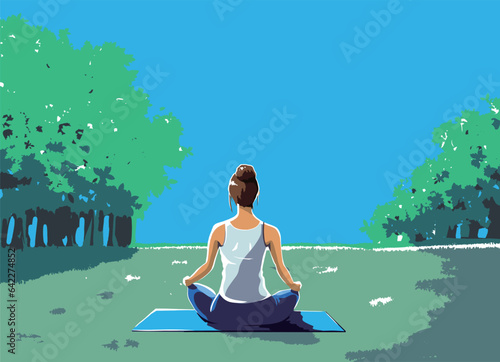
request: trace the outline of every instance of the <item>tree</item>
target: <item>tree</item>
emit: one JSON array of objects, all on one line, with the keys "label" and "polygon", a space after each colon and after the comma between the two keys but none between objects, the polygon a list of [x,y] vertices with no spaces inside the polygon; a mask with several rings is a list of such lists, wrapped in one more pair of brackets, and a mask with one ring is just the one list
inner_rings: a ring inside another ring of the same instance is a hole
[{"label": "tree", "polygon": [[488,95],[485,100],[490,107],[490,112],[483,114],[473,110],[466,110],[453,121],[447,121],[433,131],[433,142],[440,146],[443,151],[434,159],[426,159],[423,165],[416,168],[410,177],[404,180],[394,190],[393,195],[394,199],[385,204],[377,207],[370,222],[365,221],[361,230],[367,233],[372,240],[389,245],[396,245],[410,242],[415,244],[429,239],[433,243],[443,242],[447,238],[456,238],[460,226],[461,237],[477,239],[481,229],[487,229],[487,238],[500,238],[500,195],[499,191],[500,171],[500,121],[497,117],[500,99],[490,100]]},{"label": "tree", "polygon": [[[108,216],[110,227],[114,220],[133,230],[136,218],[141,218],[149,205],[148,197],[152,194],[158,196],[177,181],[168,178],[164,167],[180,168],[183,160],[191,153],[191,148],[180,146],[179,139],[183,130],[179,121],[171,114],[155,115],[152,120],[145,116],[150,105],[148,94],[142,89],[131,86],[138,72],[126,68],[134,59],[113,43],[105,43],[101,46],[93,46],[87,41],[81,49],[74,49],[68,38],[68,30],[59,30],[59,37],[47,29],[30,26],[20,15],[1,20],[0,68],[10,70],[1,74],[0,94],[2,98],[0,113],[2,120],[2,134],[0,148],[6,161],[1,164],[2,175],[20,176],[44,181],[40,184],[23,185],[15,196],[17,201],[22,198],[23,202],[19,204],[6,197],[2,201],[2,220],[9,219],[14,209],[32,210],[25,222],[31,222],[37,208],[56,215],[50,232],[57,239],[64,234],[73,243],[82,217],[85,221],[85,230],[90,230],[91,214]],[[63,217],[72,227],[57,234],[56,219]],[[45,196],[40,202],[28,197],[30,190],[39,192],[41,187]]]}]

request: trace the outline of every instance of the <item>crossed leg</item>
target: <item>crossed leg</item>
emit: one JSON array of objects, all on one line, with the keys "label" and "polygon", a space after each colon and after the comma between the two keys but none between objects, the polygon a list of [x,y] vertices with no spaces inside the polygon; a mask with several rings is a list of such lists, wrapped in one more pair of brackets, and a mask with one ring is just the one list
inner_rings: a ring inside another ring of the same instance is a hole
[{"label": "crossed leg", "polygon": [[299,300],[299,293],[289,289],[280,291],[261,301],[250,303],[231,303],[225,300],[218,295],[210,288],[202,284],[194,283],[188,287],[188,299],[201,318],[208,322],[228,325],[237,323],[247,325],[265,325],[278,323],[288,318],[293,311]]},{"label": "crossed leg", "polygon": [[215,292],[210,288],[202,284],[196,283],[192,283],[188,288],[188,298],[191,304],[201,318],[208,322],[210,321],[209,317],[211,313],[211,306],[216,296]]}]

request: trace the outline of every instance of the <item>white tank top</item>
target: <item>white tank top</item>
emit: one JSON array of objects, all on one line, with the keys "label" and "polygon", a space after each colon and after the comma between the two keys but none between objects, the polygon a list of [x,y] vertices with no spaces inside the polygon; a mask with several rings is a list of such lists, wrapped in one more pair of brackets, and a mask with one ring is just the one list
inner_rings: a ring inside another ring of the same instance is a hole
[{"label": "white tank top", "polygon": [[234,228],[229,221],[225,221],[225,239],[224,244],[220,247],[220,251],[223,268],[221,285],[219,293],[226,301],[237,303],[249,303],[263,300],[271,295],[266,288],[262,270],[265,253],[267,249],[264,240],[263,231],[264,225],[262,221],[254,228],[246,230]]}]

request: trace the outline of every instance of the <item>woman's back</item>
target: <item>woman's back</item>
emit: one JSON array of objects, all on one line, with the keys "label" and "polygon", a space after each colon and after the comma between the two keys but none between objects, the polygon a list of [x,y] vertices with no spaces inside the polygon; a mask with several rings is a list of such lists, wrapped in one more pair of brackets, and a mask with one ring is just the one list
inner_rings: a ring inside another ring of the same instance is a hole
[{"label": "woman's back", "polygon": [[[236,217],[214,226],[210,235],[207,247],[207,260],[190,276],[185,277],[183,281],[188,288],[188,299],[199,315],[206,321],[239,329],[242,325],[266,325],[281,322],[291,314],[299,299],[300,282],[294,282],[284,263],[281,248],[281,237],[278,229],[257,219],[253,213],[253,204],[260,193],[255,171],[251,165],[240,165],[230,179],[228,190],[231,209],[231,200],[237,204],[238,210]],[[267,247],[268,247],[278,273],[282,279],[290,288],[270,295],[266,288],[262,268]],[[212,270],[217,254],[220,250],[223,267],[222,280],[218,296],[212,289],[196,282],[205,276]],[[263,315],[262,310],[271,311]]]},{"label": "woman's back", "polygon": [[221,258],[223,266],[222,279],[219,294],[228,301],[236,303],[249,303],[263,300],[271,295],[266,288],[262,270],[265,253],[267,249],[264,239],[264,224],[261,220],[256,227],[249,229],[239,229],[232,225],[229,220],[224,223],[225,231],[224,242],[220,248]]}]

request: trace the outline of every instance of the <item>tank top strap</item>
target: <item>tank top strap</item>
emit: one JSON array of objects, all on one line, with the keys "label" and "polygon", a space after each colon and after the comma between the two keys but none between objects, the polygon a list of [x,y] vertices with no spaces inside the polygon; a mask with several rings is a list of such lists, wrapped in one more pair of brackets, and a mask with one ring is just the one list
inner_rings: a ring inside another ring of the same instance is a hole
[{"label": "tank top strap", "polygon": [[224,226],[224,239],[223,244],[219,247],[223,247],[226,243],[228,232],[228,224],[230,224],[230,222],[231,221],[227,220],[223,222]]}]

